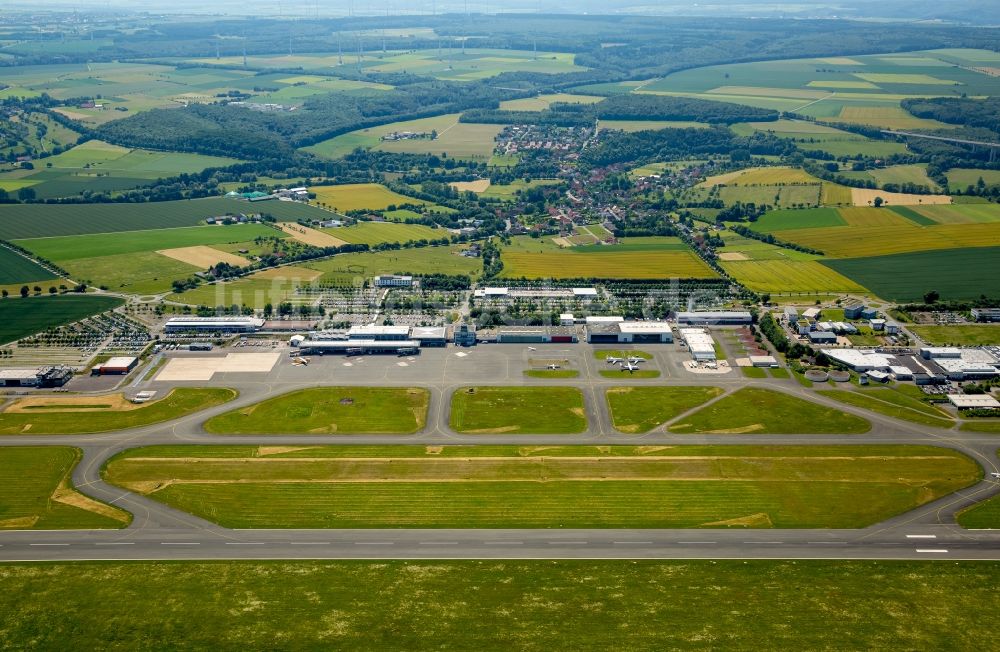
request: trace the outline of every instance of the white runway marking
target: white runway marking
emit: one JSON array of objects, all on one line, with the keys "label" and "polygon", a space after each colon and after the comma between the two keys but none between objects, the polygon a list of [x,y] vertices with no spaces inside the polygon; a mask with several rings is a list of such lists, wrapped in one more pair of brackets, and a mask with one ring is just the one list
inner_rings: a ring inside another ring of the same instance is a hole
[{"label": "white runway marking", "polygon": [[916,552],[921,553],[946,553],[949,551],[946,549],[916,549]]},{"label": "white runway marking", "polygon": [[71,544],[65,543],[31,543],[30,546],[68,546]]},{"label": "white runway marking", "polygon": [[926,535],[914,534],[905,535],[907,539],[936,539],[936,535]]}]

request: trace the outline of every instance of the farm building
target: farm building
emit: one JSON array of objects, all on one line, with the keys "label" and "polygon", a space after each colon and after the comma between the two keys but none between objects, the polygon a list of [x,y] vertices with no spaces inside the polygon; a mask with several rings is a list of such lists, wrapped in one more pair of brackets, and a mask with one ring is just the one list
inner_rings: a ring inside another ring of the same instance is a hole
[{"label": "farm building", "polygon": [[413,284],[413,276],[391,275],[379,275],[374,278],[374,283],[376,287],[411,287]]},{"label": "farm building", "polygon": [[138,365],[138,360],[136,357],[122,356],[117,357],[113,357],[104,363],[94,366],[91,370],[91,375],[126,375]]},{"label": "farm building", "polygon": [[171,318],[165,324],[165,332],[169,334],[192,333],[198,332],[241,333],[249,333],[259,331],[265,323],[263,319],[252,317],[207,317],[188,316]]},{"label": "farm building", "polygon": [[837,344],[837,337],[834,332],[817,331],[808,333],[808,338],[812,344]]},{"label": "farm building", "polygon": [[702,312],[681,312],[677,313],[677,323],[685,325],[747,325],[752,323],[752,316],[750,312],[738,311],[706,311]]},{"label": "farm building", "polygon": [[989,395],[976,395],[950,394],[946,397],[952,405],[959,409],[996,409],[1000,408],[1000,401]]},{"label": "farm building", "polygon": [[455,328],[453,335],[455,345],[464,347],[475,346],[476,342],[476,332],[475,328],[466,323],[462,323]]},{"label": "farm building", "polygon": [[971,314],[974,320],[978,322],[1000,322],[1000,308],[975,308],[971,310]]},{"label": "farm building", "polygon": [[587,341],[591,343],[668,343],[673,342],[673,335],[671,327],[665,322],[632,322],[618,321],[616,322],[588,322],[586,327]]},{"label": "farm building", "polygon": [[717,359],[714,340],[708,331],[704,329],[694,328],[684,328],[679,331],[692,356],[695,361],[704,361],[711,362]]},{"label": "farm building", "polygon": [[403,325],[398,326],[368,325],[351,327],[348,332],[348,340],[398,341],[409,340],[410,331],[410,327]]},{"label": "farm building", "polygon": [[420,347],[429,347],[442,348],[446,346],[448,340],[447,327],[440,326],[438,327],[414,327],[410,330],[409,339],[420,343]]}]

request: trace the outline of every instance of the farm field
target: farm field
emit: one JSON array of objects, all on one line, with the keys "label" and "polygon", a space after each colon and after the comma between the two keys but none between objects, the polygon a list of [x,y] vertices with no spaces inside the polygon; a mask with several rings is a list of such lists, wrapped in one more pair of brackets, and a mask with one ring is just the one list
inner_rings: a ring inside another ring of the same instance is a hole
[{"label": "farm field", "polygon": [[396,242],[403,243],[422,240],[432,240],[451,237],[447,230],[428,227],[424,225],[383,222],[359,222],[352,226],[324,229],[324,232],[349,243],[375,245],[387,242]]},{"label": "farm field", "polygon": [[824,260],[823,264],[863,285],[880,298],[900,302],[921,300],[925,293],[932,290],[939,292],[943,300],[964,300],[977,298],[982,294],[992,296],[1000,292],[1000,278],[992,272],[1000,267],[1000,247],[979,247],[975,248],[949,249],[837,260]]},{"label": "farm field", "polygon": [[714,278],[717,274],[691,251],[671,238],[647,238],[636,240],[631,244],[610,246],[596,245],[560,249],[550,242],[528,238],[515,237],[511,241],[511,245],[503,249],[501,256],[504,266],[502,278],[590,278],[598,274],[605,278]]},{"label": "farm field", "polygon": [[194,305],[220,306],[243,305],[262,310],[267,303],[274,305],[293,299],[296,288],[308,285],[315,281],[321,276],[321,271],[300,265],[280,267],[261,271],[234,281],[203,284],[194,289],[168,295],[167,300]]},{"label": "farm field", "polygon": [[837,209],[831,208],[796,209],[777,210],[768,212],[752,225],[753,230],[763,233],[773,233],[784,230],[793,229],[819,228],[839,226],[844,226],[848,224]]},{"label": "farm field", "polygon": [[710,128],[708,123],[692,121],[641,120],[605,120],[603,119],[599,121],[599,129],[616,130],[627,132],[633,132],[649,130],[697,128]]},{"label": "farm field", "polygon": [[123,304],[123,300],[113,297],[74,294],[70,295],[45,296],[22,298],[9,297],[0,301],[0,344],[8,343],[53,327],[77,321],[86,317],[113,309]]},{"label": "farm field", "polygon": [[[125,190],[149,184],[157,179],[176,176],[182,173],[197,173],[209,168],[230,166],[241,162],[233,159],[184,153],[156,152],[137,149],[133,150],[94,140],[76,146],[61,154],[44,159],[45,166],[28,175],[16,177],[19,182],[32,188],[40,199],[71,196],[87,190],[104,191]],[[0,183],[11,174],[0,173]]]},{"label": "farm field", "polygon": [[[392,123],[350,132],[305,148],[303,150],[328,158],[339,158],[358,148],[404,153],[446,154],[453,158],[489,159],[493,152],[495,138],[503,126],[459,122],[459,113],[415,120]],[[426,138],[391,141],[384,141],[381,137],[403,131],[431,133],[437,132],[437,139]]]},{"label": "farm field", "polygon": [[284,394],[265,401],[211,418],[203,426],[208,433],[223,434],[336,434],[340,435],[381,433],[392,434],[408,434],[419,431],[425,425],[430,395],[427,390],[415,388],[343,387],[316,387]]},{"label": "farm field", "polygon": [[72,485],[71,473],[82,457],[81,450],[72,447],[55,446],[51,447],[0,447],[0,530],[11,529],[21,530],[34,529],[48,530],[122,528],[130,522],[131,517],[128,513],[90,498],[76,491]]},{"label": "farm field", "polygon": [[370,183],[366,184],[351,184],[327,186],[314,186],[309,189],[317,195],[314,203],[327,206],[333,211],[342,213],[357,210],[383,210],[392,205],[398,206],[407,204],[422,206],[428,202],[398,194],[379,184]]},{"label": "farm field", "polygon": [[33,281],[45,281],[57,279],[57,276],[31,260],[5,247],[0,247],[0,285],[4,285],[20,283],[29,283]]},{"label": "farm field", "polygon": [[864,419],[777,391],[748,387],[736,391],[686,418],[684,423],[677,423],[669,427],[670,432],[685,434],[708,433],[741,434],[861,434],[869,431],[872,425]]},{"label": "farm field", "polygon": [[478,259],[459,256],[460,247],[434,246],[381,252],[372,252],[341,254],[325,260],[309,262],[307,267],[322,273],[318,281],[340,284],[363,280],[377,274],[389,274],[394,273],[416,275],[438,273],[456,275],[468,275],[475,279],[482,271],[482,262]]},{"label": "farm field", "polygon": [[947,326],[927,325],[907,325],[908,329],[929,344],[941,346],[973,346],[1000,345],[1000,329],[997,325],[980,324],[976,325],[951,325]]},{"label": "farm field", "polygon": [[[138,405],[127,402],[119,395],[108,396],[106,401],[93,408],[83,409],[79,407],[80,399],[69,396],[43,399],[24,399],[7,406],[0,414],[0,435],[54,435],[104,432],[137,427],[179,418],[235,399],[237,394],[234,390],[221,388],[202,388],[180,387],[172,390],[164,397],[148,403]],[[40,408],[27,408],[28,405],[46,405],[44,411]],[[64,409],[58,409],[59,404],[66,405]]]},{"label": "farm field", "polygon": [[487,446],[297,447],[292,451],[275,447],[172,446],[133,449],[115,457],[105,467],[104,480],[226,526],[236,528],[591,528],[864,527],[977,482],[981,470],[971,459],[948,449],[920,446],[685,446],[537,447]]},{"label": "farm field", "polygon": [[566,434],[583,432],[587,425],[582,394],[579,389],[567,387],[466,387],[456,389],[451,396],[451,408],[450,425],[453,430],[465,434]]},{"label": "farm field", "polygon": [[[1000,222],[1000,205],[990,203],[988,204],[961,204],[944,206],[940,205],[908,207],[911,211],[928,219],[931,223],[946,224],[983,224]],[[901,210],[899,206],[895,210]]]},{"label": "farm field", "polygon": [[819,250],[832,258],[851,258],[948,249],[974,248],[995,246],[1000,238],[1000,224],[981,223],[975,224],[946,224],[921,227],[892,211],[886,211],[888,219],[893,221],[890,225],[878,225],[784,230],[777,234],[781,239]]},{"label": "farm field", "polygon": [[482,197],[499,199],[505,201],[514,201],[517,195],[532,188],[554,185],[558,185],[561,181],[554,179],[535,179],[527,181],[522,179],[518,179],[509,184],[495,184],[488,186],[485,190],[480,193]]},{"label": "farm field", "polygon": [[771,122],[733,124],[730,128],[739,135],[749,135],[755,132],[769,132],[795,141],[799,149],[806,152],[822,151],[836,157],[846,156],[851,158],[863,156],[886,158],[895,154],[903,154],[908,151],[904,144],[891,141],[876,140],[846,131],[806,121],[783,119]]},{"label": "farm field", "polygon": [[594,104],[605,99],[601,96],[561,93],[545,94],[536,97],[505,101],[500,103],[500,109],[514,111],[542,111],[549,108],[554,103],[585,104]]},{"label": "farm field", "polygon": [[915,398],[890,389],[853,390],[818,390],[819,394],[848,405],[865,409],[879,414],[928,426],[942,428],[951,428],[954,424],[953,420],[944,412]]},{"label": "farm field", "polygon": [[616,430],[625,433],[644,433],[652,430],[683,413],[696,407],[721,394],[722,389],[714,387],[675,387],[625,387],[609,388],[606,393],[612,423]]},{"label": "farm field", "polygon": [[[317,648],[330,640],[329,618],[335,617],[337,646],[347,649],[425,649],[440,648],[497,649],[497,632],[503,632],[504,646],[521,650],[598,649],[661,650],[682,648],[709,633],[719,647],[831,649],[877,649],[889,641],[901,649],[973,649],[981,640],[982,614],[1000,609],[995,587],[1000,565],[994,562],[853,561],[699,560],[668,561],[544,560],[458,561],[277,561],[9,563],[0,568],[3,646],[31,639],[40,648],[98,649],[107,643],[110,626],[121,648],[267,648],[279,637],[288,649]],[[279,609],[291,596],[311,596],[291,609]],[[842,610],[849,618],[829,618],[830,609]],[[248,609],[248,595],[266,610]],[[170,610],[163,610],[165,595],[172,596]],[[871,614],[892,614],[892,618],[864,617]],[[600,606],[581,610],[582,603]]]},{"label": "farm field", "polygon": [[148,230],[203,225],[205,218],[240,213],[265,213],[281,219],[294,221],[299,218],[329,218],[329,213],[301,203],[272,201],[253,204],[243,201],[226,198],[203,199],[134,204],[78,204],[66,205],[28,204],[3,206],[4,219],[0,221],[0,239],[12,240],[58,236]]},{"label": "farm field", "polygon": [[954,168],[949,170],[945,173],[950,186],[954,189],[964,190],[969,186],[975,186],[981,178],[987,186],[1000,185],[1000,170],[986,170],[972,169]]}]

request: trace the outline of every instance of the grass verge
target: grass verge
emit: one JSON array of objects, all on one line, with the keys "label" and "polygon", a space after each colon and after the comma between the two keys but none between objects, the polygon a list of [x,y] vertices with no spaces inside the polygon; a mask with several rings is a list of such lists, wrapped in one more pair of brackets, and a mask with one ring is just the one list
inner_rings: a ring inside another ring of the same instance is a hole
[{"label": "grass verge", "polygon": [[566,434],[583,432],[587,426],[582,393],[579,389],[568,387],[484,387],[461,387],[452,394],[450,425],[455,431],[467,434],[490,434],[499,433],[522,434]]},{"label": "grass verge", "polygon": [[722,390],[716,387],[618,387],[609,389],[606,393],[612,424],[618,431],[626,433],[645,433],[721,394]]},{"label": "grass verge", "polygon": [[935,408],[916,399],[890,389],[856,390],[818,390],[817,393],[842,403],[858,407],[890,417],[937,428],[951,428],[955,423]]}]

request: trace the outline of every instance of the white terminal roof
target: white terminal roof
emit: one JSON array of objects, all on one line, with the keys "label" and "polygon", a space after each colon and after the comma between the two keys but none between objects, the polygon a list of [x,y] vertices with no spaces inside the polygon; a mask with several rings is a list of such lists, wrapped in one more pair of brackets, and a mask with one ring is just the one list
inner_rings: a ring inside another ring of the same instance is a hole
[{"label": "white terminal roof", "polygon": [[126,367],[133,364],[138,360],[134,357],[126,356],[120,356],[116,357],[113,357],[100,365],[103,367],[108,367],[112,368],[117,367]]},{"label": "white terminal roof", "polygon": [[188,325],[203,326],[210,325],[229,326],[235,324],[245,324],[252,325],[259,328],[264,326],[264,320],[260,318],[236,316],[228,317],[209,317],[186,316],[170,318],[167,322],[167,326],[179,326]]},{"label": "white terminal roof", "polygon": [[715,349],[713,338],[708,332],[702,329],[694,329],[687,328],[679,330],[681,335],[687,344],[692,353],[701,352],[710,352],[714,353]]},{"label": "white terminal roof", "polygon": [[966,395],[960,394],[958,395],[948,395],[947,398],[953,405],[959,408],[1000,408],[1000,401],[989,395]]},{"label": "white terminal roof", "polygon": [[410,333],[410,338],[417,339],[445,338],[447,334],[447,327],[443,326],[423,326],[419,327],[413,327]]},{"label": "white terminal roof", "polygon": [[585,320],[587,324],[604,323],[621,323],[625,321],[624,316],[587,316]]},{"label": "white terminal roof", "polygon": [[309,340],[302,343],[302,348],[313,349],[322,349],[343,350],[357,348],[420,348],[420,342],[413,340],[399,340],[387,341],[363,339],[356,340],[329,340],[315,341]]},{"label": "white terminal roof", "polygon": [[408,336],[410,332],[410,327],[405,325],[364,325],[360,326],[354,326],[349,329],[348,333],[351,338],[382,335]]},{"label": "white terminal roof", "polygon": [[656,333],[660,334],[665,333],[673,333],[670,325],[665,322],[657,321],[645,321],[641,322],[633,321],[623,322],[617,324],[621,333],[643,334]]},{"label": "white terminal roof", "polygon": [[5,380],[17,380],[34,379],[38,376],[38,371],[34,369],[2,369],[0,372],[0,381]]},{"label": "white terminal roof", "polygon": [[829,358],[846,365],[858,371],[864,371],[873,369],[888,370],[897,363],[895,357],[887,354],[878,353],[868,350],[851,349],[822,349],[823,353]]}]

